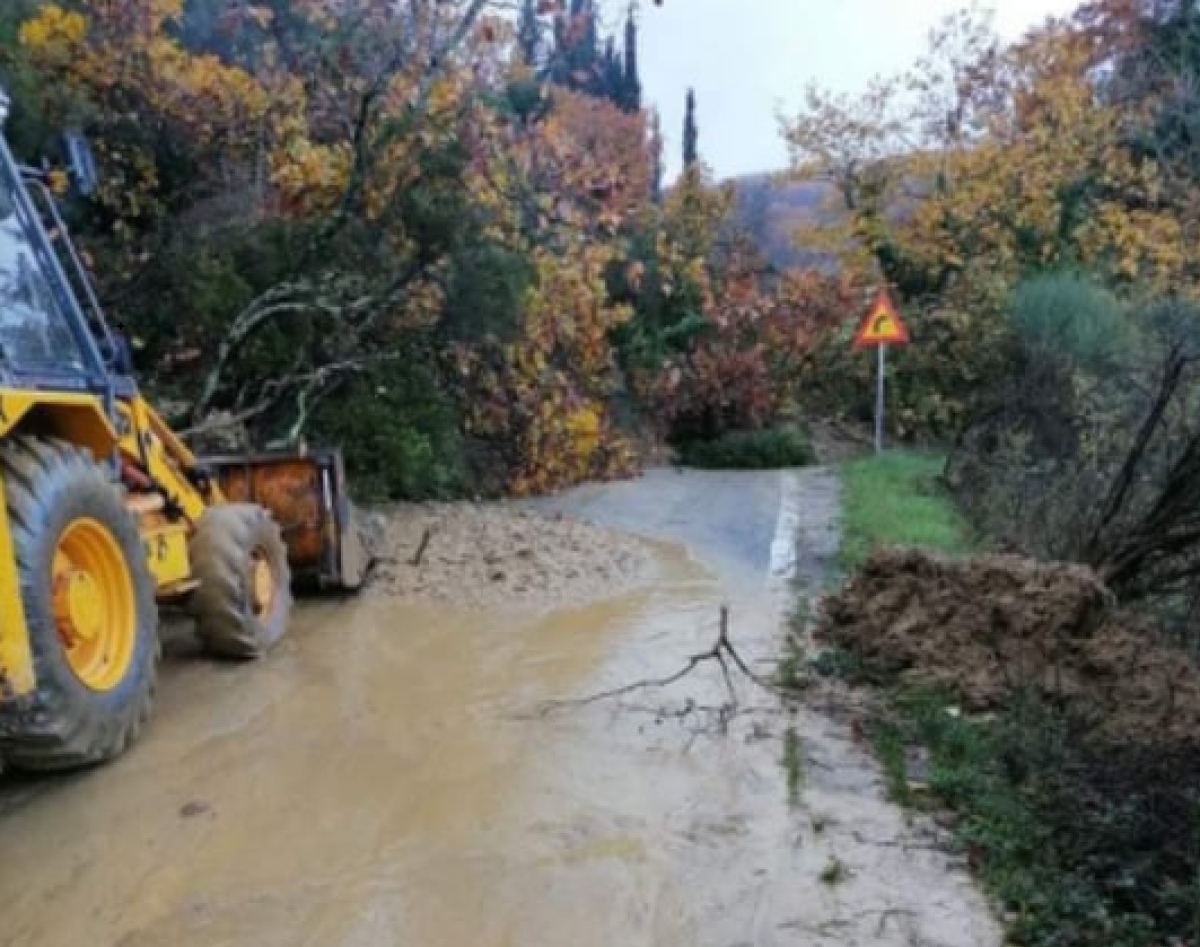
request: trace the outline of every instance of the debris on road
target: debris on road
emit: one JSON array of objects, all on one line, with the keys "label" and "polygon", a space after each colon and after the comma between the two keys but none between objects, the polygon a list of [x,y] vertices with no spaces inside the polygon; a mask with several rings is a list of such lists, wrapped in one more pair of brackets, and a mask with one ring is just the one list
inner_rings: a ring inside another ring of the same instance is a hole
[{"label": "debris on road", "polygon": [[635,538],[562,517],[550,518],[496,504],[400,504],[374,514],[369,529],[372,552],[378,557],[373,588],[378,595],[447,604],[478,610],[496,607],[541,609],[580,604],[623,593],[647,580],[652,559],[648,545]]},{"label": "debris on road", "polygon": [[928,685],[952,691],[970,711],[985,711],[1006,705],[1018,689],[1027,688],[1065,705],[1112,738],[1135,736],[1140,740],[1171,741],[1200,731],[1200,674],[1185,655],[1162,641],[1152,627],[1120,610],[1097,575],[1085,567],[996,555],[958,561],[918,551],[888,551],[875,555],[841,593],[826,601],[816,634],[820,641],[856,653],[870,677]]}]

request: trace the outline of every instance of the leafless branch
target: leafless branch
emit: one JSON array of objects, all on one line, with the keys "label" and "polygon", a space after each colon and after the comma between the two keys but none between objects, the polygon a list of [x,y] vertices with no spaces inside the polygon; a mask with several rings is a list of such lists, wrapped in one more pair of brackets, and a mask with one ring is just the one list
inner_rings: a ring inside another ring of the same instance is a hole
[{"label": "leafless branch", "polygon": [[[730,637],[729,607],[722,605],[718,636],[711,648],[691,656],[679,671],[661,678],[640,680],[624,686],[597,693],[581,699],[557,700],[547,702],[540,707],[540,715],[545,716],[563,709],[575,709],[649,690],[658,690],[669,687],[683,680],[704,664],[715,663],[721,672],[728,699],[721,709],[724,714],[737,711],[738,701],[733,670],[757,686],[786,701],[794,700],[798,695],[795,689],[782,686],[752,670],[733,644]],[[689,711],[699,708],[690,702]]]}]

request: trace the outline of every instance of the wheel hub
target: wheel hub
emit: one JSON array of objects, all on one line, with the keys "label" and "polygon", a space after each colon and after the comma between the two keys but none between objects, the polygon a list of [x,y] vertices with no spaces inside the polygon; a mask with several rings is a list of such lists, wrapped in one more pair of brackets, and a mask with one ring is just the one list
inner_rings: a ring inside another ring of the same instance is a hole
[{"label": "wheel hub", "polygon": [[273,604],[275,592],[275,581],[274,572],[268,559],[262,551],[256,550],[252,556],[251,583],[252,605],[256,616],[263,617],[269,613]]},{"label": "wheel hub", "polygon": [[93,642],[101,634],[103,601],[100,589],[92,575],[77,569],[70,569],[56,577],[53,600],[54,614],[59,627],[70,641]]},{"label": "wheel hub", "polygon": [[107,526],[95,519],[81,518],[70,523],[60,538],[53,560],[50,579],[51,609],[67,663],[80,681],[93,690],[108,691],[120,685],[132,663],[138,635],[138,620],[132,575],[119,542]]}]

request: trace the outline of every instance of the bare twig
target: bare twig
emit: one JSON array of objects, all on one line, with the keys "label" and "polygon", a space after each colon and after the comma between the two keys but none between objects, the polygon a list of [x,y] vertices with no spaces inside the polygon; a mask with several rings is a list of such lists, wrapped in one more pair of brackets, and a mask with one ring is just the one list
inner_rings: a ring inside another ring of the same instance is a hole
[{"label": "bare twig", "polygon": [[1157,394],[1113,485],[1103,505],[1101,515],[1089,543],[1087,551],[1089,561],[1095,562],[1103,556],[1105,542],[1109,528],[1122,512],[1127,498],[1136,480],[1145,454],[1151,442],[1162,423],[1166,414],[1183,379],[1189,360],[1176,348],[1168,356]]},{"label": "bare twig", "polygon": [[[754,684],[784,700],[794,700],[798,695],[794,688],[784,687],[752,670],[730,640],[729,607],[722,606],[717,640],[708,650],[692,655],[677,672],[662,678],[640,680],[624,686],[600,692],[581,699],[547,701],[541,706],[539,715],[544,716],[562,709],[573,709],[623,697],[640,691],[662,689],[680,682],[703,664],[713,662],[719,667],[729,699],[719,710],[724,725],[735,715],[738,707],[738,699],[732,671],[735,670]],[[685,713],[699,708],[689,701]]]},{"label": "bare twig", "polygon": [[416,567],[420,567],[425,553],[432,537],[432,532],[430,528],[425,528],[417,549],[414,555],[410,561],[411,566]]}]

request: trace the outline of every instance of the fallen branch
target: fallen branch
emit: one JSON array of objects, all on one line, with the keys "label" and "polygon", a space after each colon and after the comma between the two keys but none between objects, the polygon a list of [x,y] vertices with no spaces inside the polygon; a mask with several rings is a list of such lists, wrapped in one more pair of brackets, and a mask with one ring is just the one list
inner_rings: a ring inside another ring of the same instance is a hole
[{"label": "fallen branch", "polygon": [[432,537],[432,532],[430,528],[426,528],[424,531],[416,552],[410,561],[411,567],[419,567],[421,564],[426,551]]},{"label": "fallen branch", "polygon": [[[770,679],[753,671],[730,640],[729,606],[721,606],[719,633],[714,645],[706,651],[691,656],[680,670],[663,678],[640,680],[624,686],[601,692],[579,699],[549,701],[540,706],[539,716],[545,716],[562,709],[573,709],[623,697],[642,691],[662,689],[680,682],[702,665],[711,662],[719,667],[729,697],[728,702],[719,709],[719,716],[726,717],[738,707],[738,701],[733,672],[737,672],[757,686],[786,701],[793,700],[798,696],[797,689],[782,686]],[[701,708],[690,700],[685,707],[684,714]]]}]

